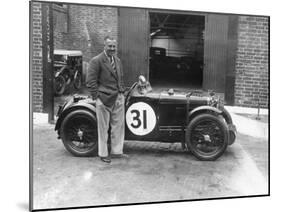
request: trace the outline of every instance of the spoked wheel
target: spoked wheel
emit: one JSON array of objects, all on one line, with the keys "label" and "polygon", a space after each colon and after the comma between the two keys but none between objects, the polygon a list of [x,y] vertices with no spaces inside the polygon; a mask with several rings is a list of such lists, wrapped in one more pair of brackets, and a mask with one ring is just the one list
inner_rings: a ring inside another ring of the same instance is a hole
[{"label": "spoked wheel", "polygon": [[54,91],[56,95],[61,95],[63,94],[65,90],[66,84],[64,77],[62,75],[58,75],[60,76],[55,77],[54,84]]},{"label": "spoked wheel", "polygon": [[223,154],[227,146],[228,142],[228,132],[226,123],[218,117],[214,115],[208,114],[199,115],[193,119],[191,121],[186,132],[186,141],[188,149],[192,152],[192,154],[200,160],[215,160]]},{"label": "spoked wheel", "polygon": [[82,76],[81,75],[77,70],[74,77],[74,81],[73,84],[74,88],[79,89],[81,87],[82,81]]},{"label": "spoked wheel", "polygon": [[95,116],[91,112],[84,110],[77,110],[68,114],[66,118],[63,121],[61,127],[61,135],[65,148],[74,155],[82,157],[95,155],[97,152],[98,144],[98,140],[97,121]]}]

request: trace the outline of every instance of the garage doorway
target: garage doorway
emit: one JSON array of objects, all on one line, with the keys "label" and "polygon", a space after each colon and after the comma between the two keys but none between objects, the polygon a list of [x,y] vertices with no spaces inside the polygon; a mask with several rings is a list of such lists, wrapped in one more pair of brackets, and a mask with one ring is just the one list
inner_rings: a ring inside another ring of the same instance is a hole
[{"label": "garage doorway", "polygon": [[205,16],[201,15],[193,15],[156,12],[150,12],[149,15],[150,23],[149,70],[149,79],[154,87],[188,88],[202,89],[203,77],[204,51],[204,40],[205,20]]}]

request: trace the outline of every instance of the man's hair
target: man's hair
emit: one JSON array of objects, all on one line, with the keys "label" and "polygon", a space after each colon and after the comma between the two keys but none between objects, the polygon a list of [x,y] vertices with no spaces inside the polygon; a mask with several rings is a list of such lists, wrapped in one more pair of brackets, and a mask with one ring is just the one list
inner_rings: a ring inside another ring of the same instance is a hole
[{"label": "man's hair", "polygon": [[104,37],[104,42],[106,42],[108,40],[116,40],[116,39],[109,35],[108,35]]}]

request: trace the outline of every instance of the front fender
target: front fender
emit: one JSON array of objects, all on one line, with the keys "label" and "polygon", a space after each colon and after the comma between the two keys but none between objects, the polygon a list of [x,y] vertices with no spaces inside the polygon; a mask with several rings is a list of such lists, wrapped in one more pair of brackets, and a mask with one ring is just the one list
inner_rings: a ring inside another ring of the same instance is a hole
[{"label": "front fender", "polygon": [[229,140],[228,144],[231,145],[234,143],[237,135],[237,131],[236,127],[233,122],[232,119],[232,118],[229,112],[224,108],[222,110],[222,114],[228,125],[229,131]]},{"label": "front fender", "polygon": [[221,114],[222,112],[222,111],[214,107],[205,105],[203,106],[201,106],[197,107],[191,111],[189,113],[190,121],[196,114],[208,111],[216,112],[214,113]]},{"label": "front fender", "polygon": [[228,124],[233,124],[232,118],[229,112],[224,108],[222,110],[222,114],[224,118]]},{"label": "front fender", "polygon": [[228,145],[229,145],[233,144],[236,138],[236,136],[237,132],[236,127],[233,123],[231,116],[228,111],[224,108],[221,110],[217,108],[209,106],[201,106],[192,110],[189,114],[189,121],[197,115],[206,112],[211,111],[216,113],[220,115],[222,115],[226,122],[228,127],[229,135]]},{"label": "front fender", "polygon": [[88,111],[89,111],[95,115],[96,113],[96,107],[93,105],[86,102],[80,101],[82,102],[73,103],[75,104],[71,105],[63,110],[60,114],[57,120],[55,127],[55,131],[58,131],[58,134],[60,134],[59,130],[62,122],[67,115],[74,110],[80,109],[84,109]]}]

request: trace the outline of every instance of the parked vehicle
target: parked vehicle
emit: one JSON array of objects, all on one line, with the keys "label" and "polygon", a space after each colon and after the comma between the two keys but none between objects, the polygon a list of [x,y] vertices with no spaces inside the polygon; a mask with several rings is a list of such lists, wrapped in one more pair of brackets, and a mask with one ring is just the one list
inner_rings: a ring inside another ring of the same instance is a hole
[{"label": "parked vehicle", "polygon": [[[153,91],[148,81],[141,75],[138,82],[135,82],[125,94],[125,139],[133,142],[134,140],[168,142],[180,142],[183,149],[188,149],[196,157],[200,160],[214,160],[220,157],[225,151],[228,145],[234,144],[236,136],[236,128],[229,113],[224,107],[222,101],[213,92],[205,96],[200,96],[189,93],[185,93],[172,90],[174,89],[164,90],[159,93]],[[89,97],[79,95],[75,95],[63,105],[59,107],[55,129],[62,140],[65,148],[75,156],[87,156],[96,155],[98,144],[96,109],[96,102]]]},{"label": "parked vehicle", "polygon": [[[150,47],[150,77],[155,78],[167,77],[176,75],[180,75],[184,77],[196,77],[202,78],[203,68],[203,63],[202,58],[197,56],[198,55],[178,56],[179,57],[173,56],[167,56],[166,49],[161,47]],[[183,51],[178,53],[183,54]]]},{"label": "parked vehicle", "polygon": [[66,86],[72,83],[75,89],[79,89],[81,87],[82,83],[82,52],[80,51],[66,50],[54,50],[54,71],[55,69],[54,76],[54,91],[56,95],[61,95],[65,92],[66,88]]}]

